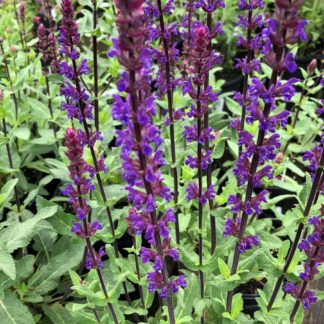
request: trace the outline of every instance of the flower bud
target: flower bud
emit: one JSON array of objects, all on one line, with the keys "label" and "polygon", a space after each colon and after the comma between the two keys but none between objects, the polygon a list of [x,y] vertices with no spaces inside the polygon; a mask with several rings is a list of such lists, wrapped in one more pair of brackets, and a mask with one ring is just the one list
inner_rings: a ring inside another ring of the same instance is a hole
[{"label": "flower bud", "polygon": [[34,16],[33,18],[33,22],[38,25],[41,23],[41,17],[37,16]]},{"label": "flower bud", "polygon": [[274,160],[274,161],[276,164],[280,164],[282,162],[283,158],[283,153],[281,152],[277,154]]},{"label": "flower bud", "polygon": [[315,71],[317,67],[317,61],[318,60],[314,59],[308,64],[307,69],[307,73],[309,76],[313,74]]}]

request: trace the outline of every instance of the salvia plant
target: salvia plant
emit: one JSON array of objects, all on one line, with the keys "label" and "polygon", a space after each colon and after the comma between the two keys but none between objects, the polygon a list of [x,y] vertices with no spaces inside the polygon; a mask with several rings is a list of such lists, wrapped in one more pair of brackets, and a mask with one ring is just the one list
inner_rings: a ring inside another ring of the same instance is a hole
[{"label": "salvia plant", "polygon": [[320,42],[312,44],[310,39],[318,39],[319,18],[309,13],[310,2],[301,0],[190,0],[186,1],[174,0],[59,0],[2,0],[0,7],[0,324],[123,323],[266,323],[314,323],[313,314],[320,312],[324,295],[319,289],[324,279],[324,143],[323,54]]}]

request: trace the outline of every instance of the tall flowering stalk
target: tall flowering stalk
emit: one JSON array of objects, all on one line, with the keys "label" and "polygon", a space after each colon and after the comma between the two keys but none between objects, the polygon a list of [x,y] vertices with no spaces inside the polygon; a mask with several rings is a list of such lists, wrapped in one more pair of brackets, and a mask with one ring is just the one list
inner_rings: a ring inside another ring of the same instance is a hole
[{"label": "tall flowering stalk", "polygon": [[[313,181],[309,196],[304,210],[303,215],[306,219],[308,217],[312,206],[316,198],[317,192],[323,190],[323,180],[324,150],[323,143],[320,145],[316,145],[313,150],[305,153],[303,159],[310,161],[310,169],[313,173]],[[287,256],[282,272],[276,283],[267,307],[269,311],[271,310],[274,302],[276,298],[284,279],[298,246],[298,244],[302,236],[302,233],[304,228],[304,224],[300,223],[297,228],[296,234]]]},{"label": "tall flowering stalk", "polygon": [[[60,28],[60,34],[58,40],[61,46],[61,52],[65,57],[68,62],[60,62],[59,67],[60,73],[70,80],[66,82],[65,86],[61,88],[61,95],[64,95],[66,101],[62,104],[62,109],[66,111],[70,119],[76,119],[83,125],[84,131],[81,140],[88,146],[92,158],[93,166],[91,173],[92,177],[96,176],[96,178],[101,196],[106,206],[106,212],[112,235],[114,239],[114,251],[115,257],[119,257],[118,245],[115,236],[115,229],[111,213],[107,203],[107,197],[104,188],[100,172],[108,172],[104,163],[104,154],[98,157],[95,150],[96,142],[103,139],[100,133],[95,131],[87,124],[93,120],[92,112],[93,108],[90,102],[90,99],[85,89],[81,85],[80,79],[83,74],[87,74],[89,70],[86,59],[79,60],[80,54],[77,48],[80,42],[80,37],[77,30],[77,25],[74,19],[74,11],[70,0],[62,0],[61,5],[61,9],[63,17],[62,24]],[[131,306],[131,301],[125,283],[123,283],[123,287],[127,301]],[[81,216],[86,212],[80,209]],[[70,61],[72,64],[67,63]]]},{"label": "tall flowering stalk", "polygon": [[[16,185],[14,188],[14,192],[16,205],[18,216],[19,221],[22,222],[21,212],[21,208],[20,203],[18,190]],[[5,147],[6,145],[6,149],[9,165],[10,169],[14,169],[12,154],[9,142],[6,142]],[[2,119],[3,133],[5,138],[7,138],[8,135],[7,126],[5,115],[3,115]],[[1,89],[0,91],[0,106],[2,106],[2,102],[4,98],[4,95]]]},{"label": "tall flowering stalk", "polygon": [[[99,93],[99,86],[98,81],[99,83],[98,72],[98,48],[97,37],[96,32],[94,32],[92,38],[92,46],[93,58],[94,80],[94,88],[93,86],[94,94],[94,113],[95,125],[96,131],[99,131],[99,97],[98,99]],[[93,5],[93,30],[96,31],[98,23],[98,15],[97,2],[98,1],[94,0],[92,1]]]},{"label": "tall flowering stalk", "polygon": [[194,28],[193,18],[196,10],[198,9],[194,0],[187,0],[189,1],[185,1],[184,6],[186,10],[186,13],[184,18],[182,22],[182,26],[184,29],[182,30],[183,50],[183,55],[182,70],[183,76],[186,76],[188,72],[189,60],[189,54],[191,46],[192,36],[192,31]]},{"label": "tall flowering stalk", "polygon": [[[203,238],[202,234],[203,220],[203,208],[207,201],[215,199],[215,193],[213,185],[208,186],[204,192],[203,183],[203,170],[207,169],[208,165],[212,163],[212,150],[205,151],[203,147],[207,139],[213,141],[215,138],[212,128],[204,128],[203,122],[205,114],[208,112],[208,104],[217,100],[217,93],[213,92],[210,85],[204,88],[208,71],[213,68],[216,64],[220,64],[220,55],[211,49],[211,39],[221,32],[221,25],[217,23],[211,32],[205,25],[198,24],[193,32],[193,42],[189,56],[190,66],[188,79],[183,82],[182,88],[184,93],[188,93],[195,102],[191,107],[188,116],[194,118],[193,127],[185,126],[184,136],[187,142],[197,142],[197,156],[188,155],[186,162],[187,165],[198,170],[198,184],[195,182],[189,184],[187,188],[187,200],[198,200],[198,239],[199,265],[203,266]],[[204,298],[204,275],[202,270],[199,271],[200,291],[200,297]],[[202,316],[201,322],[205,321]]]},{"label": "tall flowering stalk", "polygon": [[300,272],[300,278],[302,281],[299,285],[288,282],[285,284],[284,289],[285,292],[292,295],[296,300],[295,304],[291,313],[290,318],[291,323],[293,323],[296,314],[298,310],[301,302],[304,309],[308,309],[311,303],[315,303],[317,299],[314,290],[307,290],[308,283],[313,280],[315,275],[319,273],[319,267],[324,261],[324,224],[323,213],[321,213],[321,218],[315,216],[309,219],[308,223],[314,227],[313,231],[308,237],[308,238],[301,241],[298,246],[300,250],[304,251],[307,256],[307,260],[304,264],[304,272]]},{"label": "tall flowering stalk", "polygon": [[[258,32],[253,37],[253,31],[262,27],[263,22],[262,15],[253,13],[254,10],[265,8],[262,0],[252,0],[246,1],[242,1],[239,1],[238,8],[241,11],[245,12],[245,15],[238,15],[238,20],[237,25],[246,30],[246,36],[242,35],[238,35],[237,45],[242,46],[246,51],[246,56],[242,59],[236,59],[236,68],[241,70],[244,76],[243,87],[242,93],[236,93],[235,99],[240,99],[242,107],[242,113],[239,127],[240,131],[244,130],[245,119],[246,115],[247,95],[248,90],[249,78],[255,71],[260,73],[261,69],[260,61],[254,57],[254,52],[258,53],[262,47],[261,36]],[[239,144],[239,154],[242,150],[242,146]]]},{"label": "tall flowering stalk", "polygon": [[[92,246],[90,237],[91,238],[97,231],[102,229],[101,224],[97,221],[90,223],[87,220],[87,215],[90,211],[90,207],[87,203],[86,198],[90,191],[95,189],[95,188],[91,181],[93,177],[93,168],[83,160],[83,154],[85,143],[84,139],[85,135],[83,131],[79,129],[78,131],[72,128],[67,128],[65,136],[65,145],[67,149],[66,155],[70,162],[69,169],[71,182],[64,189],[63,194],[69,197],[74,212],[77,217],[78,221],[73,223],[71,231],[81,238],[85,240],[87,248],[85,267],[88,269],[95,269],[99,279],[101,288],[104,294],[105,298],[108,298],[108,294],[101,270],[104,267],[101,259],[104,255],[104,249],[101,247],[97,253]],[[118,321],[113,305],[108,302],[108,308],[116,324]]]},{"label": "tall flowering stalk", "polygon": [[[213,13],[219,8],[225,8],[225,3],[221,0],[201,0],[197,3],[207,15],[206,21],[206,25],[211,34],[213,29],[212,22],[213,24],[212,17]],[[213,254],[215,250],[216,246],[216,218],[210,214],[211,241],[211,254]],[[207,187],[210,187],[212,184],[212,164],[208,164],[206,175],[207,179]],[[208,110],[204,117],[204,129],[208,129],[209,125],[209,115]],[[204,85],[205,91],[209,85],[209,69],[206,74]],[[208,136],[205,140],[205,149],[206,153],[210,148],[209,140]],[[209,207],[211,211],[213,208],[213,200],[209,198]],[[208,45],[211,46],[211,43]]]},{"label": "tall flowering stalk", "polygon": [[18,106],[18,102],[16,94],[13,87],[13,84],[10,72],[9,64],[6,57],[3,45],[3,40],[4,39],[0,38],[0,54],[2,55],[6,73],[7,74],[7,78],[9,82],[11,93],[11,97],[13,101],[15,112],[15,117],[16,121],[18,121],[19,113]]},{"label": "tall flowering stalk", "polygon": [[17,5],[15,0],[13,0],[14,12],[18,27],[20,39],[23,50],[25,51],[25,45],[23,35],[20,29],[20,20],[19,15],[17,9]]},{"label": "tall flowering stalk", "polygon": [[171,237],[169,233],[168,224],[175,221],[175,217],[171,209],[166,211],[159,218],[158,201],[162,204],[171,200],[171,190],[164,186],[159,166],[164,165],[163,154],[159,148],[162,143],[158,128],[150,121],[156,112],[153,98],[150,94],[150,73],[152,61],[152,50],[147,47],[147,34],[144,25],[143,4],[141,0],[136,1],[126,0],[116,0],[115,3],[118,10],[116,21],[119,32],[119,38],[114,40],[114,47],[109,55],[118,57],[119,61],[126,69],[118,83],[118,89],[128,94],[125,100],[119,96],[115,95],[115,100],[112,111],[113,118],[118,120],[124,125],[124,129],[117,131],[118,138],[117,144],[121,146],[122,170],[123,176],[127,184],[128,198],[134,207],[129,212],[128,221],[131,232],[140,235],[144,234],[145,239],[151,244],[150,248],[141,248],[140,255],[143,263],[152,262],[153,270],[147,274],[148,289],[151,293],[158,291],[161,298],[166,298],[170,323],[175,323],[174,311],[171,293],[176,293],[180,287],[186,287],[186,282],[183,275],[171,280],[168,273],[166,258],[170,257],[175,261],[179,260],[178,251],[170,246]]},{"label": "tall flowering stalk", "polygon": [[[231,210],[234,214],[243,215],[233,220],[227,219],[223,236],[232,235],[238,238],[234,254],[231,271],[232,276],[237,272],[240,254],[260,243],[257,236],[246,236],[245,232],[249,215],[261,213],[261,203],[266,201],[267,190],[263,190],[258,194],[253,196],[254,188],[262,185],[262,179],[266,177],[269,179],[273,179],[272,166],[267,163],[275,158],[277,150],[280,146],[279,135],[275,133],[277,125],[285,127],[289,113],[285,111],[272,113],[277,108],[276,101],[280,99],[289,103],[295,92],[293,85],[297,80],[293,78],[284,83],[278,79],[279,73],[285,70],[292,72],[297,69],[292,53],[286,51],[286,44],[294,44],[299,38],[304,39],[304,23],[298,18],[297,13],[302,1],[277,0],[275,12],[272,19],[266,21],[267,27],[263,29],[262,36],[263,45],[261,51],[264,56],[265,63],[271,67],[272,71],[271,79],[267,88],[258,78],[252,78],[247,93],[245,105],[242,98],[238,97],[239,102],[246,107],[247,114],[245,121],[250,124],[257,121],[259,125],[258,137],[254,143],[254,136],[244,130],[239,131],[239,140],[238,144],[242,146],[242,151],[238,158],[234,172],[240,186],[246,186],[244,200],[237,196],[230,195],[228,203],[232,205]],[[230,313],[234,291],[229,291],[227,298],[226,310]],[[241,5],[247,6],[247,1],[241,1]]]},{"label": "tall flowering stalk", "polygon": [[[37,29],[38,41],[37,47],[41,55],[42,69],[44,73],[45,77],[46,85],[46,93],[48,97],[48,107],[52,121],[54,119],[52,104],[48,75],[49,75],[50,71],[49,67],[51,67],[51,73],[55,73],[57,68],[57,64],[55,64],[56,60],[56,53],[53,53],[51,43],[52,34],[47,35],[47,32],[42,22]],[[52,126],[54,137],[57,138],[57,133],[56,128],[54,122]]]},{"label": "tall flowering stalk", "polygon": [[[253,14],[253,11],[264,8],[263,1],[259,0],[239,1],[238,8],[241,11],[245,12],[245,15],[238,15],[238,20],[237,25],[246,30],[246,36],[241,34],[238,36],[237,45],[242,46],[246,53],[245,57],[242,59],[237,58],[235,67],[241,70],[244,76],[242,93],[238,92],[235,93],[234,98],[242,106],[241,118],[232,122],[231,127],[236,128],[237,131],[242,131],[244,130],[246,114],[246,106],[249,104],[247,96],[250,77],[252,77],[253,73],[261,71],[261,65],[259,60],[253,57],[262,49],[261,32],[257,33],[253,36],[252,32],[258,28],[261,28],[263,24],[263,20],[262,15],[257,14]],[[240,155],[242,151],[242,144],[239,142],[238,154]],[[242,199],[239,192],[235,195],[238,199]],[[238,214],[233,214],[233,217],[235,221]],[[237,186],[240,187],[239,181],[237,181]]]},{"label": "tall flowering stalk", "polygon": [[[178,201],[178,172],[175,165],[176,161],[176,148],[175,143],[174,120],[178,118],[175,114],[173,104],[173,93],[175,86],[175,81],[172,69],[178,59],[177,56],[176,43],[172,43],[171,36],[176,27],[175,25],[170,26],[164,22],[164,15],[173,13],[174,7],[174,0],[169,0],[163,7],[161,1],[162,0],[156,0],[157,8],[152,8],[153,14],[154,17],[154,9],[157,9],[155,14],[158,14],[159,26],[156,30],[156,34],[162,39],[163,49],[162,53],[157,53],[157,56],[160,62],[161,68],[159,72],[158,85],[162,93],[167,95],[168,111],[169,120],[168,122],[171,146],[171,159],[172,163],[171,172],[174,181],[173,192],[174,203],[177,207]],[[175,215],[176,243],[180,245],[180,237],[178,213],[176,211]]]},{"label": "tall flowering stalk", "polygon": [[[27,43],[26,38],[26,23],[25,8],[25,4],[24,0],[20,0],[19,6],[18,13],[22,27],[22,42],[23,48],[25,52],[27,57],[27,61],[28,65],[30,65],[30,61],[28,53]],[[18,22],[19,24],[19,20],[17,20]],[[30,76],[30,71],[29,74]]]}]

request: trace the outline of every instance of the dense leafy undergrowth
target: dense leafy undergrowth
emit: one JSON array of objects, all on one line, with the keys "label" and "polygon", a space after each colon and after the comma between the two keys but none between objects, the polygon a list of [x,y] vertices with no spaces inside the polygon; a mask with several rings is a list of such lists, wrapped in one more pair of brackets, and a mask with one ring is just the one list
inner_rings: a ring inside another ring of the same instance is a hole
[{"label": "dense leafy undergrowth", "polygon": [[0,115],[1,119],[0,150],[0,324],[65,323],[277,323],[302,323],[305,312],[323,299],[323,292],[316,291],[315,282],[323,276],[324,245],[323,192],[323,83],[320,30],[323,25],[323,9],[319,1],[283,0],[243,0],[231,1],[211,0],[179,0],[51,1],[25,1],[5,0],[0,2]]}]

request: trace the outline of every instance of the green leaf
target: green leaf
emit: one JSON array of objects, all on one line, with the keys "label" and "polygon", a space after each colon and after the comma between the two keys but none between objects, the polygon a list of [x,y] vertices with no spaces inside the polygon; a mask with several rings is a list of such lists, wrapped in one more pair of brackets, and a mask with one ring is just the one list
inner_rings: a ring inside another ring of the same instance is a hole
[{"label": "green leaf", "polygon": [[6,246],[3,246],[1,243],[0,246],[0,270],[2,270],[10,279],[15,280],[16,276],[16,270],[15,263],[13,258],[9,252]]},{"label": "green leaf", "polygon": [[220,258],[218,258],[218,265],[220,272],[223,276],[223,277],[227,279],[228,278],[230,277],[230,270],[227,264]]},{"label": "green leaf", "polygon": [[50,259],[50,262],[42,267],[32,276],[28,282],[28,286],[36,292],[40,294],[44,294],[51,290],[55,288],[60,277],[66,273],[70,269],[78,265],[82,258],[84,249],[83,248],[83,242],[79,240],[66,247],[66,250]]},{"label": "green leaf", "polygon": [[283,264],[284,260],[285,256],[286,257],[288,250],[290,246],[290,242],[289,240],[285,240],[281,245],[278,251],[278,256],[277,261],[278,265],[279,265]]},{"label": "green leaf", "polygon": [[74,271],[73,270],[69,270],[69,274],[73,285],[74,286],[80,285],[81,281],[81,277]]},{"label": "green leaf", "polygon": [[56,303],[51,306],[44,305],[43,308],[45,315],[51,320],[53,324],[75,324],[77,323],[73,317],[70,314],[61,304]]},{"label": "green leaf", "polygon": [[2,187],[0,195],[0,208],[2,208],[8,201],[9,200],[14,189],[14,188],[18,182],[18,179],[11,179]]},{"label": "green leaf", "polygon": [[287,273],[292,273],[295,269],[301,259],[301,252],[298,250],[296,250],[291,262],[287,270]]},{"label": "green leaf", "polygon": [[300,201],[304,204],[302,205],[305,206],[307,202],[310,192],[312,184],[312,181],[310,176],[309,173],[306,173],[306,181],[303,187],[303,188],[300,193],[299,196]]},{"label": "green leaf", "polygon": [[21,223],[19,222],[13,224],[9,226],[0,233],[0,239],[5,245],[10,253],[19,248],[27,246],[30,241],[35,233],[34,230],[35,226],[42,220],[50,217],[54,215],[57,210],[57,206],[53,206],[51,207],[47,207],[40,210],[34,217],[27,220]]},{"label": "green leaf", "polygon": [[192,273],[186,278],[187,280],[187,286],[184,290],[180,289],[177,294],[177,305],[175,310],[175,314],[177,319],[177,321],[179,321],[187,316],[191,315],[194,302],[199,292],[197,279],[195,275]]},{"label": "green leaf", "polygon": [[20,128],[15,128],[13,131],[14,135],[18,138],[24,140],[28,140],[30,137],[30,129],[26,127],[18,127]]},{"label": "green leaf", "polygon": [[2,298],[0,298],[0,323],[7,324],[33,324],[35,323],[32,315],[28,309],[23,303],[13,296],[9,295]]},{"label": "green leaf", "polygon": [[243,302],[242,295],[240,292],[239,294],[235,294],[233,298],[231,314],[231,318],[234,319],[238,316],[243,309]]}]

